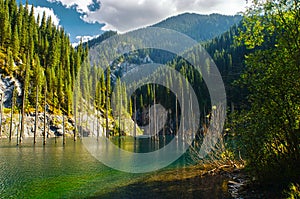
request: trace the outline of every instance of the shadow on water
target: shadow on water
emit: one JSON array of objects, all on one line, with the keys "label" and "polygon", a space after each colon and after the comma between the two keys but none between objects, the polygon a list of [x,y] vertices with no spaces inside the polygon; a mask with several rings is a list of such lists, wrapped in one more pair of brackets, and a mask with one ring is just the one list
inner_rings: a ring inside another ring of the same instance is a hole
[{"label": "shadow on water", "polygon": [[220,198],[224,199],[228,198],[232,198],[228,192],[227,187],[228,178],[224,175],[213,175],[201,176],[199,168],[193,167],[186,167],[183,168],[161,171],[154,173],[147,174],[147,177],[143,178],[143,179],[126,186],[116,188],[110,192],[104,193],[91,198],[132,198],[132,199],[139,198],[202,198],[206,199],[208,198],[216,199]]},{"label": "shadow on water", "polygon": [[[96,196],[90,198],[117,198],[115,199],[124,198],[172,198],[209,198],[232,198],[227,189],[228,176],[224,175],[202,175],[206,172],[201,165],[193,166],[188,154],[185,154],[167,168],[155,172],[147,173],[140,179],[132,183],[125,186],[118,186],[113,190],[109,190],[105,193],[96,193]],[[175,136],[168,136],[164,138],[160,137],[157,139],[149,138],[137,139],[126,137],[119,138],[119,137],[112,138],[112,142],[116,145],[125,150],[143,153],[151,152],[161,148],[172,140]]]}]

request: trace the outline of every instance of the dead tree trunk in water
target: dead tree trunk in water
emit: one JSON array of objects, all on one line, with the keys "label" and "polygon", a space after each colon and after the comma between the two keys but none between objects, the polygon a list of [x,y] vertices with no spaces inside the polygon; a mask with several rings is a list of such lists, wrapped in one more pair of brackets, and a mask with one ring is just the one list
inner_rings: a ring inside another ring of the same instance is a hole
[{"label": "dead tree trunk in water", "polygon": [[137,123],[137,114],[136,110],[137,112],[136,107],[136,95],[134,95],[134,137],[136,140],[136,135],[137,125],[136,127]]},{"label": "dead tree trunk in water", "polygon": [[66,143],[65,134],[65,117],[63,112],[62,111],[63,115],[62,113],[63,119],[63,145],[67,144]]},{"label": "dead tree trunk in water", "polygon": [[[100,108],[97,109],[99,110],[96,109],[97,125],[97,141],[99,141],[99,133],[100,127],[99,129],[100,116],[99,111],[100,113]],[[99,103],[98,106],[99,108]]]},{"label": "dead tree trunk in water", "polygon": [[26,100],[27,96],[26,95],[28,91],[29,77],[30,79],[29,72],[30,68],[30,64],[29,64],[30,62],[29,57],[27,60],[25,72],[25,76],[23,88],[22,106],[22,111],[21,109],[22,114],[21,123],[21,127],[19,139],[19,144],[23,143],[22,142],[23,136],[24,136],[25,120],[25,112]]},{"label": "dead tree trunk in water", "polygon": [[120,88],[120,96],[119,111],[119,139],[121,136],[121,113],[122,115],[121,111],[122,112],[121,108],[122,110],[122,90],[121,89],[123,88]]},{"label": "dead tree trunk in water", "polygon": [[23,143],[22,142],[22,138],[24,133],[25,123],[25,107],[26,95],[24,90],[23,92],[22,106],[21,115],[21,128],[19,138],[19,144]]},{"label": "dead tree trunk in water", "polygon": [[36,137],[38,125],[38,102],[39,98],[38,97],[39,87],[40,86],[36,85],[36,100],[35,115],[35,120],[34,135],[34,144],[36,144]]},{"label": "dead tree trunk in water", "polygon": [[175,98],[175,122],[176,134],[176,138],[178,135],[178,109],[177,96]]},{"label": "dead tree trunk in water", "polygon": [[11,104],[11,111],[10,130],[9,137],[9,141],[11,141],[12,135],[13,118],[13,115],[15,103],[14,101],[15,101],[14,97],[15,99],[15,86],[13,86]]},{"label": "dead tree trunk in water", "polygon": [[75,90],[74,103],[74,136],[73,138],[75,142],[77,139],[77,95]]},{"label": "dead tree trunk in water", "polygon": [[47,144],[46,143],[46,121],[47,117],[46,119],[47,104],[46,102],[47,98],[47,82],[45,82],[45,86],[44,97],[44,126],[43,141],[43,145]]},{"label": "dead tree trunk in water", "polygon": [[80,96],[80,102],[79,117],[79,135],[82,140],[83,136],[83,129],[82,118],[83,107],[82,103],[83,105],[82,96]]},{"label": "dead tree trunk in water", "polygon": [[109,132],[108,117],[108,90],[107,88],[106,95],[106,137],[109,138]]},{"label": "dead tree trunk in water", "polygon": [[159,139],[159,132],[156,131],[158,131],[157,126],[157,122],[156,107],[155,109],[156,103],[156,96],[155,89],[155,85],[154,83],[152,88],[153,90],[153,101],[154,99],[153,105],[154,109],[153,110],[153,116],[154,122],[153,120],[154,124],[154,138],[156,139],[157,136]]},{"label": "dead tree trunk in water", "polygon": [[17,130],[17,145],[19,145],[19,132],[21,131],[20,127],[21,121],[21,115],[20,110],[18,110],[19,124]]}]

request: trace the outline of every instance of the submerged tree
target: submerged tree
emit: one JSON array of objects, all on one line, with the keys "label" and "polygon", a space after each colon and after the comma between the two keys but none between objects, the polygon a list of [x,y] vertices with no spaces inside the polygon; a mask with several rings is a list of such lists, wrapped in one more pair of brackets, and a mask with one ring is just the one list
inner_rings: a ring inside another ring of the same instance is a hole
[{"label": "submerged tree", "polygon": [[9,140],[10,142],[12,138],[13,119],[14,110],[16,98],[16,89],[14,84],[13,86],[12,94],[11,105],[11,112],[10,125]]}]

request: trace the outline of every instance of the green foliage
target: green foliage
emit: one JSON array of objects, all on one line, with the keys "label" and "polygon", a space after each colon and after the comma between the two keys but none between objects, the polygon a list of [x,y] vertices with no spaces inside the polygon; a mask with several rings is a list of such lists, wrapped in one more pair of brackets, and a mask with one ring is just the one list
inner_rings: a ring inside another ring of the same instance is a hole
[{"label": "green foliage", "polygon": [[239,36],[239,29],[243,29],[242,23],[232,26],[228,31],[206,43],[203,46],[212,58],[214,61],[220,72],[225,85],[227,100],[229,107],[233,103],[236,109],[244,106],[246,99],[247,90],[246,89],[234,84],[234,81],[238,79],[245,68],[245,62],[244,64],[245,55],[249,53],[249,50],[243,45],[237,45],[235,38]]},{"label": "green foliage", "polygon": [[[37,90],[39,91],[38,95],[40,100],[42,96],[41,89],[47,82],[47,89],[48,103],[54,108],[63,108],[69,115],[72,112],[73,84],[81,65],[87,56],[87,51],[80,49],[74,49],[71,45],[69,38],[62,28],[56,27],[52,22],[51,17],[47,18],[45,12],[40,20],[36,21],[34,15],[34,6],[29,10],[28,1],[24,7],[21,1],[18,7],[15,0],[0,0],[0,68],[8,75],[17,77],[24,85],[24,93],[26,96],[25,103],[30,107],[34,107],[36,100],[35,95]],[[35,89],[38,85],[39,89]]]},{"label": "green foliage", "polygon": [[278,179],[287,180],[299,180],[300,172],[300,130],[299,122],[300,114],[300,70],[299,66],[300,60],[299,52],[300,42],[300,11],[299,13],[300,2],[292,0],[283,1],[255,1],[251,8],[245,13],[244,27],[241,31],[239,41],[250,49],[256,48],[254,52],[249,54],[246,58],[246,69],[238,83],[249,90],[248,99],[250,106],[239,112],[233,125],[233,130],[240,143],[239,147],[244,153],[248,161],[248,165],[257,175],[262,180]]},{"label": "green foliage", "polygon": [[297,184],[293,184],[293,182],[290,186],[288,191],[285,191],[285,195],[286,194],[288,199],[299,199],[300,197],[300,186]]}]

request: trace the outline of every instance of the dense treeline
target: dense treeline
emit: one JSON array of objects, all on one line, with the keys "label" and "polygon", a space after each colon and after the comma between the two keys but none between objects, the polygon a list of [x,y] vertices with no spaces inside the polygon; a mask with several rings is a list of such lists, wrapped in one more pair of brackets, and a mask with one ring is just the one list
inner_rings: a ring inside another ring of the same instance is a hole
[{"label": "dense treeline", "polygon": [[[241,16],[225,16],[216,14],[210,15],[185,14],[173,17],[153,26],[156,27],[169,28],[186,34],[197,40],[205,41],[204,46],[213,58],[221,72],[226,84],[226,90],[229,95],[229,103],[234,101],[237,105],[240,101],[236,98],[240,96],[238,89],[232,86],[232,82],[238,78],[244,66],[243,61],[245,49],[234,44],[234,37],[238,31],[237,26],[233,27],[227,32],[217,37],[211,41],[207,41],[225,31],[234,24],[241,20]],[[202,111],[201,116],[202,123],[206,114],[209,113],[211,107],[208,91],[200,73],[195,70],[187,61],[168,52],[156,49],[144,49],[121,56],[112,63],[110,67],[115,77],[121,77],[128,72],[127,69],[122,68],[122,63],[133,64],[139,65],[144,64],[144,60],[148,56],[155,63],[166,64],[175,69],[189,80],[198,97],[199,105]],[[157,102],[163,103],[166,108],[171,109],[170,123],[176,120],[175,115],[181,116],[179,112],[180,107],[176,110],[176,100],[171,92],[166,88],[148,85],[136,91],[136,97],[138,114],[140,119],[142,112],[154,103],[154,94]],[[100,50],[97,45],[106,38],[114,35],[114,32],[108,32],[108,33],[87,43],[91,48],[90,61],[96,60],[102,62],[104,61],[97,54]],[[176,80],[172,79],[172,75],[166,75],[166,83],[171,86]],[[125,41],[123,48],[130,48]],[[166,74],[160,74],[156,73],[158,78]],[[198,55],[193,54],[191,58],[195,59]],[[99,65],[107,66],[107,64],[99,63]],[[132,104],[134,97],[128,102]],[[146,124],[145,120],[139,123]],[[175,130],[174,123],[172,128]]]},{"label": "dense treeline", "polygon": [[[22,114],[21,131],[21,138],[24,131],[25,114],[31,112],[35,109],[37,113],[43,110],[46,105],[50,107],[49,111],[55,114],[74,115],[75,111],[74,107],[74,99],[73,92],[78,85],[81,92],[77,93],[76,97],[82,96],[86,99],[90,99],[90,94],[92,97],[92,91],[91,87],[97,88],[97,92],[93,94],[98,99],[93,98],[99,107],[104,107],[105,102],[106,88],[104,76],[104,72],[99,68],[91,68],[90,64],[87,59],[88,55],[88,46],[81,44],[75,48],[72,47],[69,37],[63,28],[54,25],[50,17],[46,17],[45,13],[36,19],[34,13],[34,7],[27,4],[22,6],[22,0],[18,6],[15,0],[0,0],[0,69],[3,74],[15,77],[23,84],[22,93],[22,104],[17,104]],[[75,105],[79,105],[77,100]],[[101,79],[103,81],[96,81]]]},{"label": "dense treeline", "polygon": [[[198,51],[204,48],[214,60],[221,74],[225,85],[228,105],[232,106],[232,110],[244,107],[248,104],[246,99],[247,89],[243,89],[238,86],[233,84],[240,76],[245,68],[244,58],[246,54],[250,52],[244,45],[238,45],[234,38],[239,35],[239,30],[242,26],[241,24],[230,27],[230,30],[211,40],[206,42],[198,49],[189,54],[193,60],[197,59],[198,55],[194,53],[202,53]],[[155,63],[165,64],[175,69],[188,79],[192,86],[198,98],[199,105],[202,111],[202,122],[205,114],[209,113],[211,107],[208,90],[207,90],[206,85],[199,72],[190,64],[184,59],[166,51],[154,49],[143,50],[135,51],[120,57],[112,65],[115,76],[120,77],[127,73],[126,69],[119,67],[122,62],[139,65],[143,63],[144,58],[148,56]],[[173,94],[168,89],[155,87],[156,100],[163,104],[167,108],[171,108],[172,110],[174,120],[175,122],[175,100]],[[150,89],[149,85],[137,91],[137,100],[138,110],[140,111],[149,106],[153,103],[154,89]],[[159,79],[162,75],[166,76],[166,81],[169,86],[173,86],[173,82],[178,83],[176,79],[172,79],[171,75],[160,74],[158,71],[156,75]]]},{"label": "dense treeline", "polygon": [[45,13],[36,20],[34,16],[34,7],[27,4],[24,7],[21,3],[18,7],[15,0],[6,0],[0,2],[1,24],[1,33],[0,37],[1,49],[1,70],[8,75],[15,76],[24,83],[24,92],[26,96],[25,107],[33,106],[36,102],[35,92],[38,90],[39,100],[47,88],[48,103],[58,109],[60,105],[70,115],[72,108],[72,95],[73,79],[77,74],[87,50],[80,47],[76,50],[71,46],[69,38],[62,28],[55,26],[52,22],[51,17],[47,18]]}]

